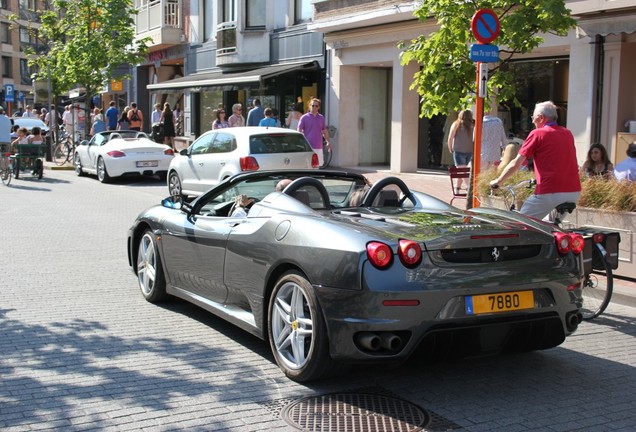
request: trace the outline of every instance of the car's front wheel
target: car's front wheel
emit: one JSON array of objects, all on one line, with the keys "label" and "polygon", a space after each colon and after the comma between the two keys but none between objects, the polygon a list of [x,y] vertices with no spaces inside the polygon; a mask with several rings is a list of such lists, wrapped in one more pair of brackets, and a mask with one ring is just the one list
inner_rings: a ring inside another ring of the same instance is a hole
[{"label": "car's front wheel", "polygon": [[85,174],[84,173],[82,166],[81,161],[79,154],[76,153],[75,156],[74,160],[75,172],[77,176],[81,176]]},{"label": "car's front wheel", "polygon": [[170,196],[182,197],[182,188],[180,179],[178,174],[174,171],[169,174],[168,181],[168,187]]},{"label": "car's front wheel", "polygon": [[101,156],[98,160],[97,165],[97,176],[99,181],[103,183],[107,183],[110,179],[111,178],[107,171],[107,169],[103,158]]},{"label": "car's front wheel", "polygon": [[163,301],[167,296],[165,278],[163,272],[161,260],[156,243],[156,239],[152,232],[148,229],[144,233],[140,240],[138,245],[137,264],[136,270],[139,284],[142,294],[146,300],[152,303]]},{"label": "car's front wheel", "polygon": [[270,298],[268,314],[268,333],[270,345],[277,363],[282,370],[289,378],[299,382],[314,380],[339,372],[340,366],[330,357],[328,337],[324,321],[310,283],[298,272],[292,271],[285,274],[278,280]]}]

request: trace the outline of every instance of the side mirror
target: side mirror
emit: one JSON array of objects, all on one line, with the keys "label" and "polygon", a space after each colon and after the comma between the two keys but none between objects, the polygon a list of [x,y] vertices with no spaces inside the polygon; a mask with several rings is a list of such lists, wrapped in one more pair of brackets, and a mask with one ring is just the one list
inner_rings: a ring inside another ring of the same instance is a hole
[{"label": "side mirror", "polygon": [[87,140],[82,140],[80,143],[80,145],[88,145],[89,143],[89,141]]},{"label": "side mirror", "polygon": [[161,201],[162,206],[167,208],[174,209],[182,209],[183,207],[183,202],[181,198],[181,197],[176,196],[173,196],[166,198]]},{"label": "side mirror", "polygon": [[179,151],[179,153],[180,155],[185,156],[189,156],[188,150],[190,149],[188,148],[186,148]]}]

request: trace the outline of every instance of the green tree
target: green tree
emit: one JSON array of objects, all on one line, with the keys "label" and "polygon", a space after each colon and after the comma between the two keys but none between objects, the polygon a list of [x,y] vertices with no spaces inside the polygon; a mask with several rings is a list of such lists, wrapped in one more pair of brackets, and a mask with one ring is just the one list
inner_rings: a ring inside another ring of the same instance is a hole
[{"label": "green tree", "polygon": [[543,42],[542,34],[555,34],[564,37],[576,23],[562,0],[494,0],[481,2],[449,0],[423,0],[414,14],[421,21],[436,20],[439,26],[438,30],[426,36],[422,35],[407,43],[401,43],[402,54],[401,61],[404,66],[414,61],[421,65],[420,71],[415,74],[411,89],[416,89],[421,98],[421,115],[426,117],[460,110],[474,103],[476,66],[469,58],[470,45],[477,42],[471,32],[471,20],[476,11],[483,8],[490,8],[498,15],[501,26],[499,37],[492,43],[499,46],[499,62],[491,65],[488,84],[489,94],[497,94],[498,100],[509,100],[517,104],[514,71],[508,64],[514,55],[529,53]]},{"label": "green tree", "polygon": [[87,108],[90,97],[106,86],[116,69],[121,65],[134,65],[140,63],[147,53],[146,39],[135,40],[135,25],[134,16],[137,12],[131,0],[51,0],[50,6],[39,14],[40,23],[37,29],[38,36],[45,46],[46,55],[30,56],[30,65],[37,65],[36,80],[50,80],[54,94],[59,95],[79,86],[85,90],[87,97]]}]

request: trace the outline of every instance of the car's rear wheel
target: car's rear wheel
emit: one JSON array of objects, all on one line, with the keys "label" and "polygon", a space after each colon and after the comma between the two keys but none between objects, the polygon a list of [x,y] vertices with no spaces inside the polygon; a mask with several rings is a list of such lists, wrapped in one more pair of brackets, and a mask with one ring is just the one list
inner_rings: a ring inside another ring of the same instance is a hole
[{"label": "car's rear wheel", "polygon": [[137,265],[136,269],[139,284],[142,294],[146,300],[153,303],[162,301],[167,297],[166,292],[166,285],[162,267],[161,259],[159,255],[155,237],[150,230],[146,230],[140,240],[138,246]]},{"label": "car's rear wheel", "polygon": [[103,183],[105,183],[109,182],[111,178],[108,173],[107,170],[104,160],[101,156],[98,160],[97,165],[97,176],[99,181]]},{"label": "car's rear wheel", "polygon": [[341,367],[329,356],[329,346],[326,328],[320,309],[313,292],[311,285],[300,273],[293,271],[285,274],[278,280],[270,298],[268,314],[268,333],[270,345],[277,363],[282,370],[289,378],[299,382],[314,380],[339,372]]},{"label": "car's rear wheel", "polygon": [[175,172],[171,172],[169,175],[168,181],[168,185],[170,196],[173,196],[182,197],[182,189],[180,180],[179,175]]}]

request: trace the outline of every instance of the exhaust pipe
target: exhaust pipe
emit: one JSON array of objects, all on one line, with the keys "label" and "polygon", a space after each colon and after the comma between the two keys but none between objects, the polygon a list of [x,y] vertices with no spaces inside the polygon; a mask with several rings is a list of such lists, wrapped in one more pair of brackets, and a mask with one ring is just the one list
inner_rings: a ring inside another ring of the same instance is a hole
[{"label": "exhaust pipe", "polygon": [[574,312],[569,314],[566,318],[566,326],[569,332],[570,331],[575,331],[578,327],[578,326],[582,321],[582,316],[580,312]]},{"label": "exhaust pipe", "polygon": [[355,339],[356,344],[368,350],[372,351],[376,351],[380,349],[381,345],[381,340],[379,336],[373,333],[367,332],[363,332],[356,334]]},{"label": "exhaust pipe", "polygon": [[402,342],[400,337],[392,333],[382,333],[380,339],[380,343],[381,347],[390,351],[396,351],[400,349],[402,345]]}]

